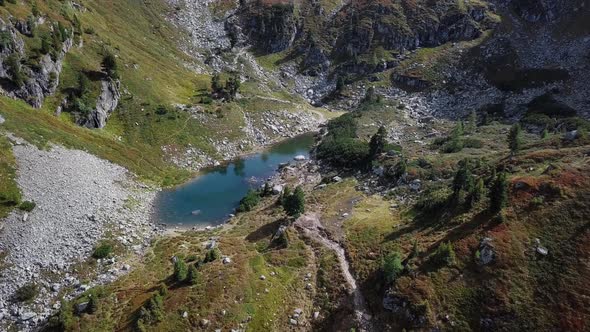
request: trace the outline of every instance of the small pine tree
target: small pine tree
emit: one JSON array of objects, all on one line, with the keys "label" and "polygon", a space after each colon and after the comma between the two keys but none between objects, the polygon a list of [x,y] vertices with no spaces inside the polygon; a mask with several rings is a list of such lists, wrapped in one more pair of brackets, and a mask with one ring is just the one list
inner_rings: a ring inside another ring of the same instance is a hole
[{"label": "small pine tree", "polygon": [[95,313],[98,309],[98,303],[95,295],[93,293],[89,298],[87,306],[87,312],[91,314]]},{"label": "small pine tree", "polygon": [[402,178],[407,172],[407,163],[404,157],[400,161],[398,161],[394,167],[394,177],[397,179],[395,180]]},{"label": "small pine tree", "polygon": [[52,50],[52,46],[51,41],[49,35],[45,34],[44,33],[41,37],[41,45],[40,52],[43,54],[47,54]]},{"label": "small pine tree", "polygon": [[204,263],[207,263],[212,262],[220,258],[221,254],[217,248],[213,248],[208,251],[205,256]]},{"label": "small pine tree", "polygon": [[462,190],[470,191],[473,187],[474,183],[473,177],[469,168],[469,164],[468,160],[464,159],[459,164],[459,168],[455,175],[453,182],[453,191],[456,195]]},{"label": "small pine tree", "polygon": [[218,95],[223,89],[223,88],[221,84],[221,79],[219,74],[214,74],[211,79],[211,85],[212,93],[214,96],[214,97]]},{"label": "small pine tree", "polygon": [[512,126],[509,132],[508,137],[508,143],[510,150],[512,154],[516,153],[521,147],[521,140],[522,142],[521,133],[522,130],[520,124],[517,123]]},{"label": "small pine tree", "polygon": [[276,241],[277,245],[283,248],[287,248],[289,245],[289,240],[288,235],[286,230],[285,229],[276,239]]},{"label": "small pine tree", "polygon": [[305,195],[301,187],[299,185],[291,195],[285,197],[283,205],[284,210],[288,215],[292,217],[297,218],[305,212]]},{"label": "small pine tree", "polygon": [[291,188],[287,185],[286,185],[280,198],[279,197],[279,202],[281,206],[285,206],[287,199],[292,193],[291,192]]},{"label": "small pine tree", "polygon": [[168,293],[168,289],[166,285],[167,284],[161,283],[158,289],[158,294],[160,294],[160,296],[165,297]]},{"label": "small pine tree", "polygon": [[20,58],[17,53],[13,53],[6,58],[5,63],[9,73],[11,75],[13,83],[18,87],[22,87],[25,82],[25,76],[21,68]]},{"label": "small pine tree", "polygon": [[485,188],[483,179],[481,178],[480,178],[473,187],[469,194],[469,202],[472,207],[474,203],[478,202],[482,199]]},{"label": "small pine tree", "polygon": [[402,262],[402,258],[400,253],[396,251],[388,254],[384,259],[382,265],[382,269],[385,275],[387,282],[391,283],[403,272],[404,268]]},{"label": "small pine tree", "polygon": [[263,189],[262,194],[262,196],[267,197],[265,196],[270,196],[272,193],[272,188],[269,182],[266,182]]},{"label": "small pine tree", "polygon": [[450,242],[442,242],[438,247],[433,255],[434,262],[440,265],[452,265],[455,261],[455,254],[453,246]]},{"label": "small pine tree", "polygon": [[541,133],[541,138],[543,139],[547,139],[549,137],[549,133],[547,129],[548,128],[544,128],[542,132]]},{"label": "small pine tree", "polygon": [[188,282],[193,285],[197,284],[199,281],[199,273],[194,265],[191,265],[188,270]]},{"label": "small pine tree", "polygon": [[101,64],[102,69],[109,77],[114,79],[118,77],[118,72],[117,74],[118,67],[116,57],[109,51],[107,51],[103,57]]},{"label": "small pine tree", "polygon": [[477,115],[476,111],[471,111],[468,117],[467,129],[466,127],[468,133],[475,133],[475,132],[477,129]]},{"label": "small pine tree", "polygon": [[40,14],[37,3],[36,2],[35,0],[32,4],[31,9],[32,14],[34,17],[38,17]]},{"label": "small pine tree", "polygon": [[506,173],[500,172],[496,177],[492,185],[490,192],[490,210],[495,213],[500,211],[506,206],[508,199],[508,185]]},{"label": "small pine tree", "polygon": [[240,79],[237,75],[233,75],[226,81],[225,90],[227,94],[226,98],[230,101],[234,99],[235,99],[241,85]]},{"label": "small pine tree", "polygon": [[416,238],[414,238],[412,245],[412,247],[411,258],[415,258],[419,256],[419,251],[418,242]]},{"label": "small pine tree", "polygon": [[370,150],[370,159],[373,160],[383,152],[385,148],[386,142],[386,130],[384,126],[380,126],[377,132],[372,136],[369,144]]},{"label": "small pine tree", "polygon": [[250,211],[256,207],[260,201],[260,196],[258,191],[253,190],[249,190],[245,196],[240,200],[238,207],[236,210],[238,212],[246,212]]},{"label": "small pine tree", "polygon": [[177,259],[174,265],[174,277],[177,282],[182,282],[186,280],[188,272],[187,266],[183,259]]},{"label": "small pine tree", "polygon": [[90,92],[91,90],[91,83],[87,76],[82,72],[79,72],[78,77],[78,87],[77,91],[78,97],[82,98],[84,96]]},{"label": "small pine tree", "polygon": [[336,93],[340,94],[344,88],[345,86],[345,81],[343,77],[341,76],[339,76],[336,83]]}]

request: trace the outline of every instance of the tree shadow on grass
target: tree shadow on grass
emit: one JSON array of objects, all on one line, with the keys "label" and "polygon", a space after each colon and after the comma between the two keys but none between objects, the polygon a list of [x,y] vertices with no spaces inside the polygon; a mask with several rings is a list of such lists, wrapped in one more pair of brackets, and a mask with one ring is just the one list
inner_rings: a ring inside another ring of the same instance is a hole
[{"label": "tree shadow on grass", "polygon": [[288,223],[283,217],[272,222],[263,225],[254,231],[250,233],[246,236],[246,240],[252,243],[254,243],[274,235],[281,225]]}]

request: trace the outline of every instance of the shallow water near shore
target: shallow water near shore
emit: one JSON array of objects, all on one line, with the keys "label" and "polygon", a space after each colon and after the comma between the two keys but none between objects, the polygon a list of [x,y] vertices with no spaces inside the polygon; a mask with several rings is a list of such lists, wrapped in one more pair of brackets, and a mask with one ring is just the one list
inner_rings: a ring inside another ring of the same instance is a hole
[{"label": "shallow water near shore", "polygon": [[173,226],[196,227],[214,226],[225,222],[238,205],[241,198],[246,194],[249,189],[257,189],[264,185],[267,178],[275,174],[280,164],[293,161],[294,157],[298,155],[303,155],[308,159],[310,150],[314,142],[313,133],[299,136],[276,144],[264,151],[231,161],[221,166],[206,169],[198,177],[183,185],[161,191],[155,201],[155,215],[158,222]]}]

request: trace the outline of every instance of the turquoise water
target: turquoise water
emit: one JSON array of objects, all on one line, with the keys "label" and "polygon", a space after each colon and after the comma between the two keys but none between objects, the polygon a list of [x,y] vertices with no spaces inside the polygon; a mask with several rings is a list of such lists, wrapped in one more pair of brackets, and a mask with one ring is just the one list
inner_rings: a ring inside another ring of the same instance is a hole
[{"label": "turquoise water", "polygon": [[196,226],[211,226],[223,223],[238,205],[240,200],[251,187],[255,189],[264,185],[266,179],[275,173],[280,163],[291,162],[296,155],[303,155],[309,158],[309,151],[314,141],[313,134],[306,134],[277,144],[266,151],[232,161],[225,165],[205,170],[202,175],[183,185],[161,191],[156,199],[156,206],[155,213],[159,222],[171,225]]}]

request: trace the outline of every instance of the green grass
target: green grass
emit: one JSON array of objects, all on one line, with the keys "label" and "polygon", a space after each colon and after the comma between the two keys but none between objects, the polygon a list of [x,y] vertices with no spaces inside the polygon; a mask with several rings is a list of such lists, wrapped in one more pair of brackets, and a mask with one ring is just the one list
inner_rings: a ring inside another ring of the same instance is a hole
[{"label": "green grass", "polygon": [[6,217],[11,210],[17,205],[18,205],[21,199],[21,194],[16,182],[16,162],[13,155],[11,146],[6,136],[0,135],[0,219]]}]

